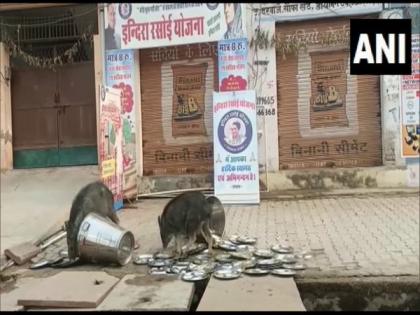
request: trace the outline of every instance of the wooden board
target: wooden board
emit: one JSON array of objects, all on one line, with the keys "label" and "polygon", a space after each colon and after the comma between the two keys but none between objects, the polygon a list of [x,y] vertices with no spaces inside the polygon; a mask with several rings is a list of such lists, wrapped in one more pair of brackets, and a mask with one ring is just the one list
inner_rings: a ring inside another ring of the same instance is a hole
[{"label": "wooden board", "polygon": [[239,279],[231,280],[219,280],[215,278],[211,278],[198,307],[196,311],[306,311],[293,278],[282,278],[269,275],[260,277],[253,277],[242,275]]},{"label": "wooden board", "polygon": [[18,304],[27,307],[52,307],[75,308],[96,308],[120,279],[111,276],[103,272],[97,272],[91,271],[87,272],[65,271],[57,274],[49,278],[44,279],[31,290],[18,299]]},{"label": "wooden board", "polygon": [[131,311],[188,311],[190,306],[194,290],[194,284],[183,281],[176,276],[161,275],[157,276],[145,275],[138,274],[136,275],[126,275],[99,306],[96,310],[107,311],[120,311],[124,310]]},{"label": "wooden board", "polygon": [[28,242],[26,242],[5,250],[5,255],[11,259],[17,264],[20,265],[24,264],[41,252],[40,248]]}]

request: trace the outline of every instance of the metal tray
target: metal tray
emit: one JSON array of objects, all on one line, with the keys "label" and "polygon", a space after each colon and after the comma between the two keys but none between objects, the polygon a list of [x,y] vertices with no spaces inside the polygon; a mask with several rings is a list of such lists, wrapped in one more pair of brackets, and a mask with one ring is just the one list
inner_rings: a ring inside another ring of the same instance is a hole
[{"label": "metal tray", "polygon": [[296,275],[296,272],[294,270],[288,269],[273,269],[272,271],[271,269],[271,274],[277,276],[281,276],[288,277]]},{"label": "metal tray", "polygon": [[251,268],[243,271],[243,273],[248,275],[255,276],[261,276],[269,274],[270,272],[269,270],[257,268]]}]

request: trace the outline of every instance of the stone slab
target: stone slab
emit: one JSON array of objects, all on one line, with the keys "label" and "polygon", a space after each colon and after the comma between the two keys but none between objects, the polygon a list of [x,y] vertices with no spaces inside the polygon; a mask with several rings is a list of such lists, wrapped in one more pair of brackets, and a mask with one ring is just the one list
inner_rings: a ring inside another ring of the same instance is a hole
[{"label": "stone slab", "polygon": [[176,276],[139,274],[131,274],[125,276],[116,286],[99,306],[96,310],[107,311],[119,311],[123,310],[132,311],[188,311],[191,303],[194,291],[194,284],[183,281]]},{"label": "stone slab", "polygon": [[109,292],[120,279],[109,275],[104,272],[87,271],[65,271],[48,278],[43,279],[29,291],[25,292],[23,296],[18,299],[18,304],[26,307],[71,308],[94,308],[98,306]]},{"label": "stone slab", "polygon": [[293,278],[283,278],[270,275],[259,277],[253,277],[242,275],[240,278],[232,280],[220,280],[215,278],[211,278],[198,306],[197,311],[306,311],[301,298]]}]

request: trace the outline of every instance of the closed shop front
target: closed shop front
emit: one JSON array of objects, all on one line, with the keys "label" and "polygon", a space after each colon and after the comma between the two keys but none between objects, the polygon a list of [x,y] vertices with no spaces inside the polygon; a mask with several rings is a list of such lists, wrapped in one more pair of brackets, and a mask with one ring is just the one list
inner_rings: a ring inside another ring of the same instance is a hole
[{"label": "closed shop front", "polygon": [[279,159],[280,169],[318,168],[331,167],[351,167],[376,166],[381,164],[381,130],[379,76],[358,76],[350,75],[349,44],[348,42],[350,18],[336,18],[332,19],[276,24],[276,34],[278,42],[305,46],[297,54],[289,53],[284,56],[281,49],[286,45],[277,46],[278,119],[279,127]]},{"label": "closed shop front", "polygon": [[197,44],[160,48],[140,49],[141,104],[142,116],[143,154],[143,172],[144,176],[163,175],[208,174],[213,170],[212,92],[218,89],[217,64],[217,47],[216,43]]}]

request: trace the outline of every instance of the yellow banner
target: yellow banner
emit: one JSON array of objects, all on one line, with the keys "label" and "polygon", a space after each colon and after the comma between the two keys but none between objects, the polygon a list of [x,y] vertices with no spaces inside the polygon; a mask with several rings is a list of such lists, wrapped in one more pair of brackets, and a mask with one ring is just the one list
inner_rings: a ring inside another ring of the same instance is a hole
[{"label": "yellow banner", "polygon": [[102,162],[102,178],[105,179],[109,177],[114,176],[116,171],[116,163],[115,159],[109,159],[111,160],[106,160]]}]

